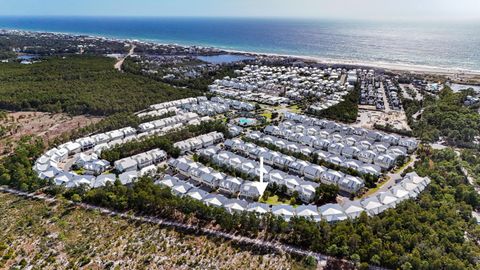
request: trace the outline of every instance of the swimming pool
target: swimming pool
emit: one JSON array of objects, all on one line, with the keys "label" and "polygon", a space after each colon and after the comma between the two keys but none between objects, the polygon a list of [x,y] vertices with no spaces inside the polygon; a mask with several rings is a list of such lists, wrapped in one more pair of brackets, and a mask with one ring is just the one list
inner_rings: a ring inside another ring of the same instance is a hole
[{"label": "swimming pool", "polygon": [[255,121],[255,120],[247,118],[239,118],[239,120],[238,120],[240,125],[252,125]]}]

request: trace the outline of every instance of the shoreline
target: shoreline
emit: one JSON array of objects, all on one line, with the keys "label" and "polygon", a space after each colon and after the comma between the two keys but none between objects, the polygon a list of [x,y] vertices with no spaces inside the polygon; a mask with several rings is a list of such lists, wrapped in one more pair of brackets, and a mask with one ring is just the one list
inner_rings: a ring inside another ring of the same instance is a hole
[{"label": "shoreline", "polygon": [[[324,58],[319,56],[315,56],[275,53],[249,51],[227,48],[220,47],[222,46],[181,44],[173,42],[169,43],[165,43],[165,41],[139,38],[124,38],[105,35],[90,34],[86,33],[63,32],[59,32],[43,30],[30,30],[16,29],[0,28],[0,31],[35,33],[37,34],[46,33],[76,37],[83,36],[120,42],[133,42],[162,45],[166,46],[173,45],[183,47],[189,47],[193,46],[216,49],[233,54],[240,54],[252,56],[275,57],[282,57],[296,59],[307,62],[314,62],[319,64],[332,65],[342,65],[360,68],[364,68],[379,69],[387,71],[425,75],[430,75],[454,77],[464,76],[468,79],[476,79],[478,84],[480,84],[480,70],[474,70],[459,68],[450,68],[424,65],[420,65],[400,63],[378,62],[372,62],[357,60],[333,59]],[[463,82],[467,84],[468,82]]]}]

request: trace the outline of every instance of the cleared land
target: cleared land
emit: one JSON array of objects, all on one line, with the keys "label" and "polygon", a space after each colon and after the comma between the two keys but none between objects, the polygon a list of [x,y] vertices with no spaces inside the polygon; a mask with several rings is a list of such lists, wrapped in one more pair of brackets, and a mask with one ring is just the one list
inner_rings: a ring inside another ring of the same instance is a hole
[{"label": "cleared land", "polygon": [[9,152],[16,144],[16,142],[26,135],[32,135],[40,137],[45,141],[49,141],[66,132],[92,124],[96,123],[102,119],[101,117],[85,116],[69,116],[65,114],[54,114],[39,112],[14,112],[12,113],[7,113],[3,119],[0,119],[0,126],[6,127],[6,132],[3,138],[0,138],[0,157],[7,152]]},{"label": "cleared land", "polygon": [[258,254],[240,249],[229,242],[200,236],[187,235],[171,230],[163,229],[156,225],[141,223],[133,223],[117,217],[106,217],[96,212],[70,207],[65,204],[57,204],[49,205],[44,202],[27,200],[8,194],[0,193],[0,269],[31,266],[42,269],[64,269],[69,268],[96,269],[254,269],[290,269],[298,267],[298,263],[285,255],[267,254]]}]

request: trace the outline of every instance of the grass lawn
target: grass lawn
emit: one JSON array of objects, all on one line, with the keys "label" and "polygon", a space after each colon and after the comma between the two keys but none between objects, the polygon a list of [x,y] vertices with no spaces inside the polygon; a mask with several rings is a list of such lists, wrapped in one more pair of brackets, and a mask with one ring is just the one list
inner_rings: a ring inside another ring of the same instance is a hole
[{"label": "grass lawn", "polygon": [[272,118],[272,112],[270,111],[266,111],[260,115],[266,118],[266,119],[270,121]]},{"label": "grass lawn", "polygon": [[359,199],[367,197],[376,192],[386,183],[387,183],[390,178],[388,176],[382,181],[377,183],[377,186],[374,188],[369,189],[366,193],[361,195],[362,196],[357,196],[356,199]]},{"label": "grass lawn", "polygon": [[278,195],[274,195],[269,197],[265,200],[262,198],[259,199],[259,202],[268,204],[273,205],[279,205],[283,204],[295,206],[292,202],[293,198],[291,198],[287,200],[281,200]]},{"label": "grass lawn", "polygon": [[85,169],[82,168],[72,171],[79,175],[83,175],[85,173]]},{"label": "grass lawn", "polygon": [[293,105],[286,108],[289,109],[291,112],[296,113],[300,113],[301,111],[298,105]]}]

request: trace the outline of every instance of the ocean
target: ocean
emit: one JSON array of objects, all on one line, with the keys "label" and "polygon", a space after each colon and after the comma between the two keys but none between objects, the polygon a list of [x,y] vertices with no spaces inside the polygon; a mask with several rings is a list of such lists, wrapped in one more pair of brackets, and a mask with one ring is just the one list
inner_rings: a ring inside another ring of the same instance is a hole
[{"label": "ocean", "polygon": [[222,49],[254,52],[316,57],[328,61],[351,62],[376,64],[377,63],[450,69],[460,69],[480,71],[480,22],[446,23],[383,22],[340,20],[259,19],[215,18],[126,18],[104,17],[0,17],[0,29],[11,29],[84,34],[123,39],[133,39],[163,43],[173,43],[183,45],[196,45],[217,47]]}]

